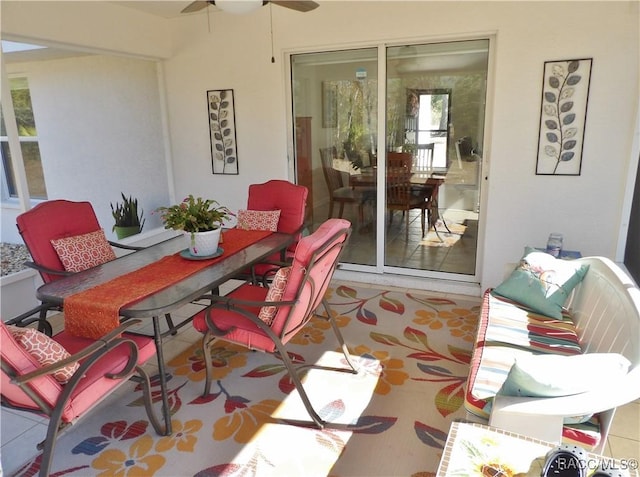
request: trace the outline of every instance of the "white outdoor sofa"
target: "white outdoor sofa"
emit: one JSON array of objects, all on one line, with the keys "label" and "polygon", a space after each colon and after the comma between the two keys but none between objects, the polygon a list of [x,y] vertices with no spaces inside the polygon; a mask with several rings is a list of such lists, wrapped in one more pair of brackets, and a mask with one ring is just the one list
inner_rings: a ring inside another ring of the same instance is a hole
[{"label": "white outdoor sofa", "polygon": [[[488,290],[485,294],[467,385],[465,406],[469,420],[488,423],[492,426],[552,442],[572,442],[596,453],[603,451],[616,408],[640,398],[640,291],[631,278],[611,260],[601,257],[586,257],[575,260],[575,264],[587,264],[589,268],[584,278],[569,296],[561,323],[533,312],[512,301],[495,296]],[[596,376],[590,390],[576,394],[558,397],[521,397],[507,396],[497,393],[518,356],[536,354],[555,354],[557,349],[561,354],[590,353],[619,353],[631,362],[628,372],[612,382],[598,384]],[[559,345],[545,335],[548,327],[563,326]],[[593,415],[592,419],[580,424],[566,424],[565,417]],[[511,342],[508,337],[515,336],[512,329],[505,330],[505,322],[510,327],[520,327],[520,335]],[[521,336],[538,343],[528,349],[521,341]],[[577,340],[573,341],[569,338],[574,332]]]}]

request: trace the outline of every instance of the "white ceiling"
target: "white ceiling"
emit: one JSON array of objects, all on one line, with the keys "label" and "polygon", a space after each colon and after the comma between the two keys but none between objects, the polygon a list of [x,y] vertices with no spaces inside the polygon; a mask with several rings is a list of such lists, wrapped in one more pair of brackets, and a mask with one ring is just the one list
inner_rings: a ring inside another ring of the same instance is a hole
[{"label": "white ceiling", "polygon": [[[190,4],[193,0],[183,0],[179,1],[175,0],[144,0],[130,1],[112,1],[111,3],[117,4],[125,7],[134,9],[161,17],[166,18],[173,18],[181,15],[181,11]],[[210,5],[208,8],[215,10],[219,10],[214,6]],[[204,9],[199,12],[197,14],[205,11]]]},{"label": "white ceiling", "polygon": [[[191,0],[141,0],[133,1],[129,0],[127,1],[115,1],[109,2],[128,8],[130,8],[167,19],[177,17],[181,15],[181,11],[193,1]],[[71,49],[67,49],[51,47],[36,49],[16,51],[9,51],[5,50],[3,45],[3,51],[6,63],[12,63],[38,61],[81,56],[91,54],[83,51],[75,51]],[[208,8],[212,11],[220,11],[214,6],[210,5]],[[204,9],[194,13],[202,13],[207,10]]]}]

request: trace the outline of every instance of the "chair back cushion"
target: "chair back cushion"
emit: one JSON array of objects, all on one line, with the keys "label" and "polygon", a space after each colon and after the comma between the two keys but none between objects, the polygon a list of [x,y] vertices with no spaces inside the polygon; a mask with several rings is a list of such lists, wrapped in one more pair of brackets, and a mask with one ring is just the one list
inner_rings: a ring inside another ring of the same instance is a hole
[{"label": "chair back cushion", "polygon": [[[249,186],[247,209],[252,210],[265,211],[280,210],[280,215],[278,223],[277,231],[288,233],[292,233],[300,229],[303,224],[305,219],[308,190],[305,186],[297,185],[285,180],[271,180],[261,184],[253,184]],[[296,242],[299,240],[301,233],[296,238]],[[291,248],[292,251],[295,247],[295,243]]]},{"label": "chair back cushion", "polygon": [[297,304],[292,307],[279,307],[271,327],[275,333],[279,334],[284,344],[305,323],[310,319],[322,300],[338,263],[340,253],[350,234],[351,224],[348,220],[334,218],[326,221],[313,233],[300,240],[294,254],[293,261],[282,299],[284,301],[296,300]]},{"label": "chair back cushion", "polygon": [[[38,204],[33,208],[17,217],[17,227],[34,262],[39,265],[56,270],[63,271],[64,267],[51,242],[52,239],[76,236],[99,230],[100,226],[91,203],[87,202],[74,202],[66,200],[52,200]],[[42,279],[46,284],[62,277],[61,276],[41,272]]]}]

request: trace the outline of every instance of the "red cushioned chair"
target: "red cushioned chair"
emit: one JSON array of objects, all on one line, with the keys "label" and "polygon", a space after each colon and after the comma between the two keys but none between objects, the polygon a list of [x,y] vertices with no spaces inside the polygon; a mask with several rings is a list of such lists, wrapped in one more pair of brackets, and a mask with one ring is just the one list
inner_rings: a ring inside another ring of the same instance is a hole
[{"label": "red cushioned chair", "polygon": [[[26,265],[37,270],[45,284],[56,280],[73,273],[66,270],[50,240],[68,237],[73,237],[101,230],[100,225],[90,202],[76,202],[65,200],[51,200],[38,204],[33,208],[19,215],[16,220],[18,229],[28,250],[33,262],[25,262]],[[43,302],[39,308],[39,329],[51,336],[51,328],[46,319],[47,311],[59,307]],[[23,326],[34,320],[24,320],[34,314],[38,309],[26,313],[9,321],[9,323],[18,323]],[[112,246],[129,250],[139,250],[140,247],[129,246],[109,241]],[[167,317],[169,327],[173,328],[170,317]]]},{"label": "red cushioned chair", "polygon": [[[49,422],[46,438],[43,444],[43,455],[40,465],[40,476],[48,476],[58,433],[60,429],[69,425],[89,411],[105,397],[135,374],[142,385],[145,408],[150,422],[159,435],[164,435],[165,429],[155,415],[152,408],[149,376],[140,366],[157,352],[152,338],[131,334],[124,331],[129,327],[136,324],[141,320],[130,320],[98,341],[73,337],[63,331],[51,339],[41,334],[39,341],[52,339],[72,355],[62,361],[44,366],[16,340],[4,322],[0,321],[0,362],[2,371],[0,392],[3,406],[49,416]],[[66,384],[61,384],[52,374],[69,364],[78,362],[79,366]]]},{"label": "red cushioned chair", "polygon": [[249,210],[267,211],[274,210],[281,210],[280,214],[277,231],[287,233],[295,234],[295,241],[286,251],[284,255],[275,254],[264,263],[253,266],[254,282],[261,282],[265,285],[267,280],[283,263],[274,266],[274,262],[290,261],[297,243],[301,236],[305,225],[306,205],[308,191],[306,187],[294,184],[285,180],[271,180],[261,184],[253,184],[249,186],[247,208]]},{"label": "red cushioned chair", "polygon": [[[350,223],[343,219],[330,219],[324,223],[311,235],[301,238],[296,248],[291,266],[288,270],[288,277],[280,281],[277,274],[270,289],[249,283],[245,283],[226,296],[213,298],[212,304],[195,316],[193,323],[196,329],[205,334],[202,344],[207,370],[204,395],[210,394],[212,365],[209,347],[211,341],[217,337],[257,350],[278,354],[283,361],[295,386],[299,393],[311,418],[318,427],[322,428],[325,423],[313,408],[294,367],[284,347],[287,342],[300,331],[315,314],[320,304],[324,305],[326,315],[325,319],[329,320],[351,370],[346,371],[357,373],[356,366],[350,361],[348,349],[323,297],[338,263],[339,256],[351,232]],[[259,317],[270,308],[274,316],[264,321]],[[272,289],[279,285],[279,297],[274,296]]]}]

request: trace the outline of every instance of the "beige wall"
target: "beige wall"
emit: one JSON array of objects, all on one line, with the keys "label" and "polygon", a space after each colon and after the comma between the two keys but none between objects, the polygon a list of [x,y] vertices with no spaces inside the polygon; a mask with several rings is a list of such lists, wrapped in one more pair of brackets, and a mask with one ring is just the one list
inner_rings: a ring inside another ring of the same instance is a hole
[{"label": "beige wall", "polygon": [[[39,146],[49,199],[87,200],[91,202],[108,238],[115,240],[110,204],[121,200],[120,192],[136,197],[144,210],[145,231],[162,226],[159,216],[151,214],[152,210],[170,202],[167,184],[168,178],[165,157],[156,61],[101,55],[87,55],[77,57],[25,63],[12,63],[5,65],[9,75],[25,75],[28,79],[38,136]],[[2,207],[2,241],[20,242],[15,223],[15,216],[20,210]]]},{"label": "beige wall", "polygon": [[[276,64],[271,63],[269,7],[243,17],[219,13],[187,15],[165,22],[140,18],[137,13],[124,23],[115,35],[127,37],[131,51],[152,50],[153,39],[162,36],[162,44],[152,54],[171,57],[163,62],[176,197],[191,193],[211,196],[235,209],[245,205],[247,185],[274,177],[287,177],[290,165],[287,76],[283,53],[365,46],[388,43],[444,41],[494,35],[485,150],[487,180],[484,185],[481,289],[495,285],[503,277],[504,263],[517,261],[525,245],[544,245],[551,230],[565,234],[565,246],[588,255],[602,255],[616,259],[616,245],[627,218],[622,215],[628,171],[636,166],[638,151],[632,149],[638,111],[639,5],[636,1],[620,2],[460,2],[452,1],[362,2],[327,1],[311,13],[302,14],[279,7],[272,7]],[[543,61],[593,57],[593,63],[581,175],[577,177],[535,176]],[[240,175],[211,175],[206,100],[206,90],[234,88]],[[84,12],[83,20],[63,33],[31,22],[28,33],[100,45],[114,49],[126,48],[121,40],[107,39],[102,17]],[[166,55],[167,34],[172,53]],[[47,20],[53,24],[54,11],[50,11]],[[12,33],[22,29],[12,22]]]}]

